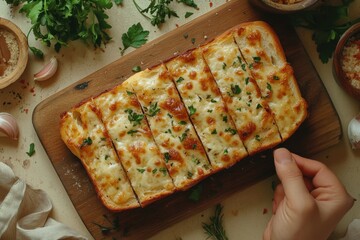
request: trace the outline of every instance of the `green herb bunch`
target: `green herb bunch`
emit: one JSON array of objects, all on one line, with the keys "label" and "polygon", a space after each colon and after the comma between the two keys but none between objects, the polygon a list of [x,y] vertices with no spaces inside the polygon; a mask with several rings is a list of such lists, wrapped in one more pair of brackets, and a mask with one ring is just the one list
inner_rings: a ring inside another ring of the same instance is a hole
[{"label": "green herb bunch", "polygon": [[[149,19],[152,25],[155,26],[159,27],[160,25],[166,21],[166,17],[170,18],[173,17],[179,17],[175,11],[170,7],[171,2],[173,2],[173,0],[150,0],[149,4],[146,8],[142,9],[139,5],[136,0],[133,0],[133,2],[139,12],[144,16]],[[194,0],[176,0],[176,2],[185,4],[186,5],[194,8],[197,9],[197,6]]]},{"label": "green herb bunch", "polygon": [[323,63],[327,63],[330,58],[331,58],[337,44],[337,43],[344,32],[355,23],[360,22],[360,18],[350,21],[348,14],[349,5],[354,0],[342,0],[342,4],[338,5],[323,4],[316,8],[315,9],[290,15],[293,25],[297,27],[302,27],[314,30],[312,37],[317,46],[317,50],[319,57]]},{"label": "green herb bunch", "polygon": [[[111,0],[65,0],[61,1],[55,0],[6,0],[7,3],[15,6],[23,4],[19,11],[20,13],[24,13],[31,21],[32,26],[28,34],[32,31],[36,39],[40,39],[45,45],[49,47],[53,44],[56,51],[60,50],[62,46],[66,46],[71,41],[80,39],[87,43],[91,44],[96,48],[101,46],[101,44],[106,44],[111,38],[105,30],[112,28],[107,22],[108,16],[104,11],[110,9],[113,5]],[[42,57],[43,53],[38,49],[34,47],[29,48],[37,57]],[[123,1],[115,1],[116,4],[120,4]]]}]

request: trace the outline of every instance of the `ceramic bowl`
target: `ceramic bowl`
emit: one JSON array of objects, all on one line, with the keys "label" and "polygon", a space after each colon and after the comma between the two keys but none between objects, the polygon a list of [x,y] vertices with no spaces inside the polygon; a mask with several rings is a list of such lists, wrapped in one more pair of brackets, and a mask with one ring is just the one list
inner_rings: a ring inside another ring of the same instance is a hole
[{"label": "ceramic bowl", "polygon": [[[343,34],[338,43],[335,50],[333,60],[333,72],[335,79],[340,86],[349,94],[359,100],[360,100],[360,23],[356,23],[351,27]],[[352,59],[352,66],[346,67],[347,65],[348,59]],[[356,47],[354,49],[350,48],[350,46]],[[350,80],[353,78],[358,80]],[[349,75],[349,68],[351,72]],[[349,54],[351,56],[345,56]],[[355,75],[356,77],[351,77]]]},{"label": "ceramic bowl", "polygon": [[2,89],[6,87],[20,78],[24,71],[27,65],[28,59],[28,48],[27,39],[23,32],[16,25],[10,21],[6,19],[2,18],[0,18],[0,30],[9,32],[16,37],[15,38],[15,39],[17,43],[19,51],[17,61],[15,65],[13,70],[5,76],[0,77],[0,89]]},{"label": "ceramic bowl", "polygon": [[251,3],[256,6],[268,12],[275,13],[284,14],[288,14],[297,12],[308,9],[314,7],[320,3],[322,1],[318,0],[300,0],[296,3],[285,4],[281,3],[277,3],[276,1],[270,0],[250,0]]}]

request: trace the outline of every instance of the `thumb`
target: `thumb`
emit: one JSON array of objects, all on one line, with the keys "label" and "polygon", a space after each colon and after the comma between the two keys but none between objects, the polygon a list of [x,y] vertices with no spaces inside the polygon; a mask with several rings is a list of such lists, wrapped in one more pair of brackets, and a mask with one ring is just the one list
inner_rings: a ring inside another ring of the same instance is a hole
[{"label": "thumb", "polygon": [[309,195],[309,192],[305,184],[302,173],[292,156],[292,155],[286,148],[281,148],[274,151],[275,166],[277,174],[283,186],[285,194],[289,201],[295,203],[302,199],[301,197]]}]

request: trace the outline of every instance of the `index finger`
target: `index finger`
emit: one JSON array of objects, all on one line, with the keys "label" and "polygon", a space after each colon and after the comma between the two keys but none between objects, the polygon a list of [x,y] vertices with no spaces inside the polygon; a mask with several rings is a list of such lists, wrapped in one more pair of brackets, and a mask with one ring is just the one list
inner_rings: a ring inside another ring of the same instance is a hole
[{"label": "index finger", "polygon": [[315,188],[320,187],[333,186],[337,186],[342,187],[342,185],[339,180],[333,172],[324,164],[318,161],[317,161],[310,159],[305,158],[295,154],[292,154],[295,161],[302,172],[305,176],[312,178],[312,182]]}]

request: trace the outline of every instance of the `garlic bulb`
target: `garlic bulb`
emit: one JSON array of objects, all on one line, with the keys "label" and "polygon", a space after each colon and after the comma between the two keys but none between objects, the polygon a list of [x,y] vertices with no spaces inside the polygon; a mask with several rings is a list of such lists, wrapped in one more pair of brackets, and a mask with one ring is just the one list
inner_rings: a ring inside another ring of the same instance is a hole
[{"label": "garlic bulb", "polygon": [[360,149],[360,114],[359,114],[350,121],[348,127],[348,136],[351,143],[352,148],[355,149]]},{"label": "garlic bulb", "polygon": [[17,140],[19,135],[19,130],[16,119],[10,114],[5,112],[1,112],[0,115],[0,136],[6,136],[13,140]]},{"label": "garlic bulb", "polygon": [[38,73],[34,74],[34,80],[37,81],[42,81],[46,80],[50,78],[56,73],[58,66],[58,62],[56,58],[54,57],[52,57],[49,62],[49,63],[46,64]]}]

